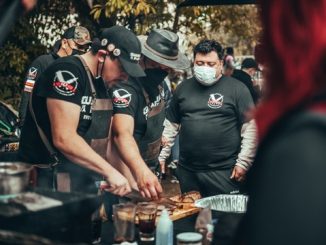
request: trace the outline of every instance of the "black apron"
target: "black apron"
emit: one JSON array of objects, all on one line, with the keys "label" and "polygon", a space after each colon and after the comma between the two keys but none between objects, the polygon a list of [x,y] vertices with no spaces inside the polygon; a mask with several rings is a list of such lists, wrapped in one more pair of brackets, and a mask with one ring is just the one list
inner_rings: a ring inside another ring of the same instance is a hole
[{"label": "black apron", "polygon": [[[90,71],[83,59],[79,56],[77,56],[83,64],[88,76],[88,80],[90,85],[92,97],[92,102],[91,106],[92,110],[92,118],[91,123],[86,133],[81,137],[90,145],[93,150],[106,160],[106,153],[109,141],[109,132],[112,113],[112,102],[107,95],[107,90],[104,84],[99,83],[96,90],[93,81]],[[97,193],[97,189],[95,182],[103,179],[100,175],[92,171],[82,167],[74,163],[66,163],[58,165],[57,182],[58,191],[80,191],[84,192]],[[102,89],[98,87],[103,85]]]},{"label": "black apron", "polygon": [[[162,96],[159,105],[153,108],[151,107],[151,103],[148,94],[140,83],[137,83],[141,86],[144,98],[145,98],[147,106],[149,107],[149,111],[147,121],[147,125],[146,130],[144,136],[140,139],[136,140],[142,157],[145,162],[146,162],[147,166],[151,168],[152,170],[156,168],[158,164],[158,158],[160,151],[162,133],[164,128],[163,124],[165,119],[165,102]],[[160,85],[159,89],[161,94],[163,89]]]}]

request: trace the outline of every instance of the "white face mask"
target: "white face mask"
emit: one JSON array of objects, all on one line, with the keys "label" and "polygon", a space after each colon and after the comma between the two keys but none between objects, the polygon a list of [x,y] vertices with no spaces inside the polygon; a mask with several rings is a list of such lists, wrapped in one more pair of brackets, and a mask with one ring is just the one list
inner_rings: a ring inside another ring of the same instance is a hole
[{"label": "white face mask", "polygon": [[194,68],[194,75],[199,83],[205,86],[210,86],[216,83],[217,81],[216,72],[216,68],[205,66],[199,66],[195,65]]}]

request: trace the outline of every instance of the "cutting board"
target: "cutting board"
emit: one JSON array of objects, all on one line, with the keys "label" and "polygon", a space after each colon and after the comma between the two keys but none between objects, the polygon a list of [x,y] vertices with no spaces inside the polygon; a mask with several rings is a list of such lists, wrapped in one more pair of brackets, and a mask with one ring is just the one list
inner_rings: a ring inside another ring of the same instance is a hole
[{"label": "cutting board", "polygon": [[191,207],[193,208],[182,209],[178,209],[174,210],[173,214],[170,215],[170,219],[173,221],[184,218],[185,217],[186,217],[199,212],[202,209],[195,207]]},{"label": "cutting board", "polygon": [[[202,208],[194,207],[195,206],[189,207],[189,204],[188,207],[184,208],[177,208],[173,210],[173,213],[169,215],[170,219],[173,221],[184,218],[193,214],[198,213],[201,209]],[[179,195],[175,196],[169,198],[172,200],[176,200],[177,199]],[[138,218],[136,215],[135,223],[138,224]],[[157,222],[160,216],[158,215],[156,218],[156,222]]]}]

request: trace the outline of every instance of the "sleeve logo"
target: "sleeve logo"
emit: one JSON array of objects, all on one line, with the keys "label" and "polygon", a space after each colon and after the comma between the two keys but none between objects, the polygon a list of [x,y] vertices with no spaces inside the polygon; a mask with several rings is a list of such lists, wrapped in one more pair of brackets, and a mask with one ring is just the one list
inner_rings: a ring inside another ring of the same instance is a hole
[{"label": "sleeve logo", "polygon": [[125,108],[129,106],[131,99],[131,95],[127,90],[123,89],[118,89],[113,92],[113,105],[118,108]]},{"label": "sleeve logo", "polygon": [[34,80],[35,79],[37,75],[37,70],[38,72],[37,68],[33,67],[32,67],[28,70],[27,79],[32,80]]},{"label": "sleeve logo", "polygon": [[54,90],[58,93],[65,96],[71,96],[75,95],[78,85],[78,81],[77,83],[78,78],[73,75],[70,71],[57,71],[55,74],[53,85]]}]

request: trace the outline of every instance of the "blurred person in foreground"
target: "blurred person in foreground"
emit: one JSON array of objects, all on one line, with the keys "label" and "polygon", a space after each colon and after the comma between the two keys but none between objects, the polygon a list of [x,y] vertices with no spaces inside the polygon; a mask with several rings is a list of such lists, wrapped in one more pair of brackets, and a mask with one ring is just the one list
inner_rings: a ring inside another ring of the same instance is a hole
[{"label": "blurred person in foreground", "polygon": [[91,38],[89,32],[85,27],[79,26],[72,26],[66,30],[63,34],[61,39],[55,43],[54,49],[50,53],[39,56],[34,60],[28,69],[24,82],[24,87],[23,92],[20,103],[19,112],[19,124],[21,128],[23,126],[28,106],[29,99],[36,81],[49,65],[59,58],[71,55],[79,55],[83,54],[89,50],[91,43]]},{"label": "blurred person in foreground", "polygon": [[256,115],[260,142],[255,162],[248,174],[249,202],[245,221],[241,230],[244,235],[241,240],[247,242],[237,244],[260,245],[291,244],[302,245],[310,244],[319,245],[326,244],[326,188],[326,70],[326,0],[317,0],[312,2],[307,0],[261,0],[261,16],[263,27],[262,43],[264,52],[258,55],[258,60],[264,64],[266,95]]},{"label": "blurred person in foreground", "polygon": [[181,192],[198,191],[205,197],[220,194],[233,194],[241,192],[241,183],[245,178],[247,170],[251,167],[256,147],[256,130],[254,122],[244,114],[254,106],[252,98],[246,86],[238,81],[231,77],[222,75],[222,46],[214,40],[203,40],[194,47],[194,76],[184,81],[177,87],[167,112],[167,118],[164,123],[165,127],[163,134],[168,143],[164,146],[159,157],[160,163],[164,164],[178,133],[180,137],[180,153],[177,173],[180,183]]},{"label": "blurred person in foreground", "polygon": [[1,0],[0,3],[0,47],[3,47],[2,46],[5,41],[8,34],[12,29],[13,24],[20,18],[16,18],[20,16],[25,12],[28,12],[32,10],[35,6],[37,4],[37,0]]},{"label": "blurred person in foreground", "polygon": [[106,161],[106,154],[112,109],[112,105],[107,93],[107,86],[118,81],[127,79],[129,74],[134,77],[146,76],[139,64],[141,52],[141,45],[134,33],[121,26],[114,26],[103,30],[99,43],[94,43],[90,51],[80,56],[70,56],[58,59],[51,64],[41,76],[35,86],[30,101],[25,123],[22,130],[19,153],[20,160],[32,164],[36,167],[38,176],[38,187],[51,188],[60,191],[73,191],[85,193],[97,193],[95,182],[104,178],[109,184],[107,190],[117,195],[124,195],[130,191],[130,187],[126,179]]},{"label": "blurred person in foreground", "polygon": [[163,128],[163,124],[165,117],[165,104],[163,88],[163,84],[164,80],[172,70],[177,69],[182,70],[190,67],[190,62],[185,55],[180,52],[178,45],[179,39],[178,35],[170,31],[162,29],[152,29],[148,36],[139,36],[142,46],[142,55],[139,63],[146,73],[146,77],[136,78],[130,77],[129,80],[115,85],[112,89],[113,109],[114,113],[112,121],[112,134],[114,142],[113,150],[117,150],[119,154],[111,154],[111,156],[116,156],[120,155],[121,159],[116,159],[109,162],[116,163],[116,167],[127,177],[134,189],[139,189],[140,193],[145,197],[157,199],[162,192],[162,188],[157,177],[154,173],[159,164],[158,157],[160,150]]}]

